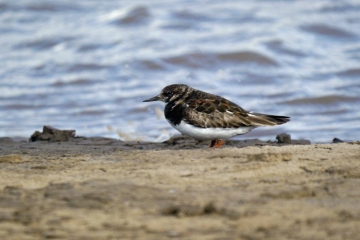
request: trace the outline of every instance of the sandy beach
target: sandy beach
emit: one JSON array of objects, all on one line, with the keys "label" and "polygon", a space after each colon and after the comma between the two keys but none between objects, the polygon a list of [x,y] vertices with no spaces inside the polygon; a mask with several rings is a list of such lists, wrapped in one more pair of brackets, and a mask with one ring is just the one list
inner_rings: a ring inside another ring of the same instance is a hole
[{"label": "sandy beach", "polygon": [[0,239],[221,239],[359,239],[360,219],[360,142],[324,144],[280,144],[273,142],[265,143],[258,140],[228,141],[221,149],[208,149],[207,144],[180,137],[163,143],[124,142],[105,138],[75,138],[65,142],[15,142],[8,138],[0,138]]},{"label": "sandy beach", "polygon": [[[0,114],[0,240],[68,239],[73,240],[167,239],[196,240],[283,240],[360,240],[360,0],[278,1],[190,1],[176,0],[168,1],[0,0]],[[219,149],[209,148],[210,141],[199,142],[176,134],[180,133],[200,139],[226,140]]]}]

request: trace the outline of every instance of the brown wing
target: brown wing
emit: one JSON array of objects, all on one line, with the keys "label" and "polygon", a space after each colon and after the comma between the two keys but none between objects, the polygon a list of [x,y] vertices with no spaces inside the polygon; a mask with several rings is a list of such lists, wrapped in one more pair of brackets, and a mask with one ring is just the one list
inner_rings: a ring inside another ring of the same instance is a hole
[{"label": "brown wing", "polygon": [[188,123],[199,127],[208,128],[212,127],[215,128],[236,128],[244,126],[252,126],[251,122],[248,118],[248,112],[237,105],[223,98],[217,96],[217,98],[204,98],[200,99],[192,100],[186,103],[188,105],[184,112],[184,120]]}]

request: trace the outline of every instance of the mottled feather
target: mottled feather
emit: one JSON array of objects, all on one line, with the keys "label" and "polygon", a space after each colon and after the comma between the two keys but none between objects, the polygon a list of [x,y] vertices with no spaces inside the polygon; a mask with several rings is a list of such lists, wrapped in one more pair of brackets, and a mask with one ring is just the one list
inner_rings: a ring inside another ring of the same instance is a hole
[{"label": "mottled feather", "polygon": [[188,107],[185,108],[183,112],[184,120],[188,123],[198,127],[209,128],[209,127],[216,128],[237,128],[243,126],[251,126],[251,122],[247,118],[248,112],[235,104],[225,99],[215,95],[214,95],[201,99],[193,99],[187,102]]},{"label": "mottled feather", "polygon": [[166,103],[165,110],[165,116],[172,126],[180,131],[197,138],[202,139],[224,137],[225,139],[235,135],[247,133],[252,129],[261,126],[270,126],[282,124],[288,122],[291,118],[284,116],[279,116],[250,112],[242,108],[236,104],[222,97],[194,89],[184,84],[173,84],[164,88],[158,96],[145,100],[147,102],[160,100]]}]

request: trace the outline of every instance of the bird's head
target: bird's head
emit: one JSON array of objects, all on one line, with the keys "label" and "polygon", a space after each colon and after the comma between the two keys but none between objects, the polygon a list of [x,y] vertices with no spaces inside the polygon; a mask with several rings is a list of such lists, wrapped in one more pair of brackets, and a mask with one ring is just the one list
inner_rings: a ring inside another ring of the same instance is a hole
[{"label": "bird's head", "polygon": [[166,87],[162,89],[161,93],[158,95],[143,101],[144,102],[158,101],[162,101],[166,103],[168,103],[172,101],[177,100],[183,97],[189,93],[192,89],[188,86],[183,84],[174,84],[172,85],[166,86]]}]

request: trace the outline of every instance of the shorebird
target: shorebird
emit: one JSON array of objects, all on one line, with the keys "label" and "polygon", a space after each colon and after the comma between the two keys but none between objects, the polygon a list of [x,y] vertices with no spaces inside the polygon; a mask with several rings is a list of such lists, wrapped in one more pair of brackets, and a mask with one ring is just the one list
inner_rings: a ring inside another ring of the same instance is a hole
[{"label": "shorebird", "polygon": [[143,101],[143,102],[162,101],[166,103],[164,111],[165,117],[172,127],[173,127],[183,134],[198,140],[211,140],[210,147],[220,148],[224,140],[239,135],[245,134],[249,132],[253,129],[262,126],[273,126],[283,124],[290,121],[290,117],[264,114],[248,111],[234,103],[220,96],[215,95],[198,90],[183,84],[175,84],[164,87],[160,94],[156,96]]}]

